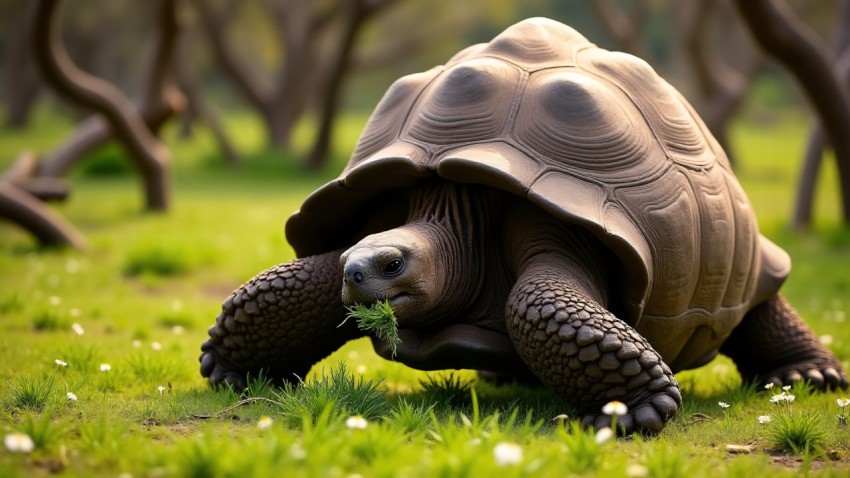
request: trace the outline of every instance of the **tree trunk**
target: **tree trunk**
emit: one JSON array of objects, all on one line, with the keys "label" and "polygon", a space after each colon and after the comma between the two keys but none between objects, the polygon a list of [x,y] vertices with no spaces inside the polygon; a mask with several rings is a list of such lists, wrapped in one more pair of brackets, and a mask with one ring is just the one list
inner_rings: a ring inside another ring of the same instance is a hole
[{"label": "tree trunk", "polygon": [[41,89],[41,84],[32,61],[32,50],[29,43],[29,31],[28,10],[23,2],[8,17],[6,23],[6,33],[4,37],[4,46],[5,60],[0,71],[4,72],[3,94],[7,105],[7,114],[5,125],[10,128],[19,129],[27,125],[31,108]]},{"label": "tree trunk", "polygon": [[[827,146],[822,125],[816,117],[807,145],[799,180],[792,222],[794,228],[803,229],[811,226],[814,201],[814,195],[818,175],[823,160],[824,148]],[[835,69],[841,84],[847,89],[850,84],[850,0],[844,0],[841,4],[835,46],[836,54],[838,58]]]},{"label": "tree trunk", "polygon": [[357,36],[366,20],[380,9],[390,4],[393,0],[353,0],[348,4],[350,8],[338,46],[338,52],[335,57],[323,91],[320,97],[319,128],[306,162],[306,167],[313,171],[321,169],[328,162],[334,125],[338,112],[342,87],[345,78],[350,68],[352,52],[356,42]]},{"label": "tree trunk", "polygon": [[835,150],[841,187],[841,196],[844,223],[850,223],[850,137],[846,129],[850,122],[850,98],[833,71],[827,50],[783,2],[776,0],[736,0],[737,7],[759,44],[785,66],[799,81],[819,115],[826,134]]}]

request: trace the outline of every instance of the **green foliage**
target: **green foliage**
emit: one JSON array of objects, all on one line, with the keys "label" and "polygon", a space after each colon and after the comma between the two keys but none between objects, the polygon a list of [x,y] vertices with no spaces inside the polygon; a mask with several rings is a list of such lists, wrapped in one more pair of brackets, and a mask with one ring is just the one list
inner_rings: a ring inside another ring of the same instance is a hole
[{"label": "green foliage", "polygon": [[61,422],[53,422],[48,414],[38,417],[28,414],[21,423],[22,431],[28,435],[32,439],[36,449],[46,450],[52,447],[66,431],[67,427]]},{"label": "green foliage", "polygon": [[377,337],[390,343],[392,350],[392,355],[396,356],[397,346],[400,341],[398,334],[398,323],[393,310],[390,305],[388,300],[374,302],[369,308],[359,304],[348,308],[348,313],[345,321],[354,316],[360,329],[369,332],[374,333]]},{"label": "green foliage", "polygon": [[55,374],[48,374],[37,377],[30,375],[22,375],[14,382],[9,382],[6,400],[9,406],[17,409],[37,412],[41,412],[57,395],[57,387],[55,381]]},{"label": "green foliage", "polygon": [[806,454],[817,451],[825,444],[830,435],[826,430],[823,418],[820,413],[806,413],[793,412],[778,414],[769,425],[768,438],[772,446],[783,452],[798,454]]},{"label": "green foliage", "polygon": [[471,384],[453,373],[445,375],[429,375],[427,380],[421,380],[420,384],[422,391],[422,399],[427,403],[442,406],[457,407],[469,404],[471,389]]},{"label": "green foliage", "polygon": [[433,406],[417,405],[412,403],[402,398],[389,413],[385,420],[389,425],[409,433],[421,432],[429,428],[430,418],[430,414]]},{"label": "green foliage", "polygon": [[340,362],[336,367],[332,368],[329,375],[324,374],[319,378],[302,383],[298,386],[287,383],[282,391],[274,394],[281,404],[282,412],[291,422],[299,421],[306,416],[317,418],[327,409],[333,410],[334,415],[359,415],[371,420],[383,416],[390,406],[385,391],[379,389],[380,381],[365,380],[362,376],[350,374],[344,362]]},{"label": "green foliage", "polygon": [[170,244],[160,242],[150,241],[139,244],[127,253],[123,269],[125,274],[129,276],[136,276],[146,274],[157,276],[173,276],[188,272],[193,266],[191,253],[187,249]]},{"label": "green foliage", "polygon": [[60,311],[55,308],[49,307],[42,307],[32,315],[32,325],[35,330],[40,331],[49,331],[68,330],[71,324],[70,318]]},{"label": "green foliage", "polygon": [[118,144],[110,143],[89,154],[86,160],[78,170],[85,176],[96,177],[104,177],[127,176],[131,174],[134,170],[131,160],[121,148]]}]

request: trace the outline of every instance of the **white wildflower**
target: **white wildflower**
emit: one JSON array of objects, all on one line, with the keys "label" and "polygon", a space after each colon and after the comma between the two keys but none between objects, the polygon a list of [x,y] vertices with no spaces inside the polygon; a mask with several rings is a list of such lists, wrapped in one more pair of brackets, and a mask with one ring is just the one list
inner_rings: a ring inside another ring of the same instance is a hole
[{"label": "white wildflower", "polygon": [[163,386],[161,385],[157,387],[157,389],[162,397],[162,395],[163,395],[166,390],[167,389]]},{"label": "white wildflower", "polygon": [[790,385],[787,385],[782,387],[783,391],[788,392],[786,391],[790,391],[791,387]]},{"label": "white wildflower", "polygon": [[570,419],[569,415],[565,414],[560,414],[552,418],[552,421],[558,421],[560,422],[565,421]]},{"label": "white wildflower", "polygon": [[627,414],[628,409],[627,405],[621,402],[617,401],[612,401],[604,405],[601,411],[607,415],[614,415],[619,416]]},{"label": "white wildflower", "polygon": [[795,395],[789,395],[791,394],[787,395],[785,399],[788,404],[789,402],[789,404],[795,400]]},{"label": "white wildflower", "polygon": [[55,362],[55,364],[61,367],[67,367],[68,365],[68,363],[60,359],[56,359]]},{"label": "white wildflower", "polygon": [[500,466],[505,466],[521,462],[523,458],[523,450],[518,444],[509,442],[499,442],[494,448],[493,453],[496,464]]},{"label": "white wildflower", "polygon": [[82,326],[78,323],[72,323],[71,327],[74,333],[78,335],[82,335],[86,332],[85,331]]},{"label": "white wildflower", "polygon": [[66,395],[68,400],[73,401],[77,401],[77,396],[73,393],[68,391]]},{"label": "white wildflower", "polygon": [[765,424],[771,422],[772,418],[768,415],[761,415],[763,416],[759,416],[758,419],[759,424]]},{"label": "white wildflower", "polygon": [[101,372],[107,372],[111,370],[111,365],[109,364],[103,363],[105,364],[100,364],[99,368]]},{"label": "white wildflower", "polygon": [[132,346],[135,348],[139,348],[142,346],[142,342],[139,340],[133,340],[132,342]]},{"label": "white wildflower", "polygon": [[299,461],[304,459],[307,457],[307,453],[305,449],[298,443],[293,443],[295,444],[291,445],[288,451],[289,455],[294,459]]},{"label": "white wildflower", "polygon": [[772,388],[776,385],[773,383],[769,383],[763,386],[767,390],[773,389]]},{"label": "white wildflower", "polygon": [[355,369],[357,373],[361,375],[365,373],[367,371],[367,367],[365,365],[361,364],[360,364]]},{"label": "white wildflower", "polygon": [[56,306],[60,305],[62,300],[61,297],[53,295],[49,297],[48,302],[49,300],[50,305]]},{"label": "white wildflower", "polygon": [[824,335],[819,336],[819,340],[822,345],[828,346],[832,344],[834,340],[833,336],[831,335],[826,334]]},{"label": "white wildflower", "polygon": [[151,345],[152,350],[157,351],[161,351],[162,349],[162,345],[158,342],[152,342]]},{"label": "white wildflower", "polygon": [[606,442],[610,440],[613,436],[613,430],[609,427],[605,427],[600,429],[596,432],[595,439],[596,443],[601,444]]},{"label": "white wildflower", "polygon": [[359,430],[366,429],[368,425],[368,421],[362,416],[357,415],[349,417],[346,421],[346,426],[350,429],[354,429]]},{"label": "white wildflower", "polygon": [[836,401],[839,407],[843,409],[849,405],[850,405],[850,399],[841,397],[843,398],[838,398]]},{"label": "white wildflower", "polygon": [[185,332],[185,328],[179,325],[176,325],[172,327],[172,333],[179,336],[183,335]]},{"label": "white wildflower", "polygon": [[34,443],[30,436],[24,433],[18,432],[14,432],[6,435],[5,434],[4,441],[5,448],[11,452],[16,453],[18,452],[23,453],[31,453],[35,447]]},{"label": "white wildflower", "polygon": [[639,478],[645,477],[649,474],[649,470],[646,466],[639,464],[630,464],[626,469],[626,475],[630,477]]},{"label": "white wildflower", "polygon": [[717,404],[721,407],[719,408],[726,409],[730,407],[730,406],[728,403],[721,401]]},{"label": "white wildflower", "polygon": [[264,430],[269,428],[272,426],[273,422],[272,418],[268,416],[263,416],[257,421],[257,426],[260,430]]}]

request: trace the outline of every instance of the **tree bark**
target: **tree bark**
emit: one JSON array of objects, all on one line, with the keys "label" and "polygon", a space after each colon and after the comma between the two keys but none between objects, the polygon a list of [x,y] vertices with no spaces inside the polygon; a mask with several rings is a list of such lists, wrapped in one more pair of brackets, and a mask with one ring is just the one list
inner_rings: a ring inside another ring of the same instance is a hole
[{"label": "tree bark", "polygon": [[[134,105],[114,86],[80,70],[72,62],[60,41],[58,18],[59,0],[40,0],[34,3],[35,10],[33,36],[36,58],[45,80],[58,92],[69,99],[101,114],[108,126],[101,120],[87,120],[86,128],[87,136],[78,138],[74,145],[73,151],[80,151],[91,147],[111,131],[127,150],[135,165],[142,175],[144,183],[146,207],[150,210],[167,210],[169,205],[170,179],[170,155],[167,149],[152,132],[160,126],[155,124],[149,126]],[[143,108],[153,120],[165,121],[159,114],[164,111],[151,104],[165,98],[164,102],[169,108],[180,109],[180,97],[166,86],[168,57],[171,53],[177,30],[176,13],[176,0],[162,0],[159,22],[162,30],[147,77],[158,85],[147,84],[142,97]],[[45,166],[44,174],[67,170],[70,160],[66,157],[61,161]]]},{"label": "tree bark", "polygon": [[78,249],[85,248],[85,242],[81,234],[69,223],[54,213],[40,201],[7,181],[0,181],[0,216],[18,224],[32,234],[43,247],[61,247],[68,246]]},{"label": "tree bark", "polygon": [[602,24],[620,49],[625,52],[646,59],[650,58],[642,40],[642,36],[650,8],[649,3],[644,0],[636,0],[633,4],[633,11],[628,14],[614,0],[592,0],[590,4]]},{"label": "tree bark", "polygon": [[[804,155],[803,165],[800,173],[794,210],[792,218],[792,227],[800,229],[806,228],[811,225],[815,191],[817,179],[823,159],[824,150],[827,145],[824,135],[823,126],[820,121],[816,118],[813,125]],[[838,58],[835,69],[841,85],[846,88],[850,87],[850,0],[844,0],[841,4],[835,43],[836,54]]]},{"label": "tree bark", "polygon": [[6,32],[4,36],[4,47],[5,58],[0,71],[4,72],[3,84],[4,88],[3,92],[7,106],[6,127],[17,129],[27,126],[31,109],[41,89],[41,84],[32,61],[32,50],[29,44],[29,33],[28,10],[22,1],[9,16],[6,20]]},{"label": "tree bark", "polygon": [[[680,30],[695,75],[700,94],[698,109],[702,118],[725,152],[733,165],[737,163],[728,132],[729,122],[735,113],[739,109],[763,63],[764,57],[758,53],[745,57],[740,66],[732,66],[708,47],[711,20],[717,20],[718,9],[728,6],[725,2],[714,0],[700,0],[691,4],[694,8],[690,9],[686,18],[687,25]],[[727,22],[722,22],[720,26],[725,36],[732,36],[731,27]]]},{"label": "tree bark", "polygon": [[343,33],[340,38],[336,54],[327,81],[320,97],[321,101],[319,123],[319,127],[306,163],[307,168],[314,171],[322,168],[328,161],[334,125],[338,112],[342,87],[345,78],[350,68],[352,52],[361,28],[368,19],[382,9],[393,3],[393,0],[352,0],[348,5],[350,9],[347,15]]},{"label": "tree bark", "polygon": [[850,137],[846,129],[850,123],[850,99],[832,69],[827,50],[816,37],[793,13],[784,2],[777,0],[735,0],[738,9],[758,43],[789,70],[801,85],[818,113],[826,134],[835,150],[841,187],[843,221],[850,224]]}]

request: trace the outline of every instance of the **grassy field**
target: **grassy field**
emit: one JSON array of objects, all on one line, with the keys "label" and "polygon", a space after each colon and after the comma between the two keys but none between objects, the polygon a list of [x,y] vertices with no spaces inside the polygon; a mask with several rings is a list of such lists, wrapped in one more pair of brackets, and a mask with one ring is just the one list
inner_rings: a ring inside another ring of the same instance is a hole
[{"label": "grassy field", "polygon": [[[497,387],[476,381],[472,371],[425,374],[378,358],[364,339],[349,344],[314,368],[304,386],[276,391],[261,380],[252,381],[247,400],[228,390],[210,390],[198,372],[199,346],[228,292],[259,271],[294,256],[283,235],[283,222],[308,193],[338,171],[357,134],[363,118],[349,118],[341,132],[336,162],[323,174],[312,176],[297,172],[297,154],[253,153],[236,169],[221,166],[211,139],[201,130],[188,142],[167,131],[175,162],[174,209],[167,214],[143,214],[139,183],[131,174],[114,174],[116,149],[106,148],[72,177],[73,197],[55,208],[83,231],[90,244],[85,252],[39,250],[25,232],[0,222],[0,434],[27,433],[36,447],[30,454],[0,449],[0,476],[194,476],[566,476],[794,476],[805,470],[832,477],[850,475],[850,428],[838,426],[838,393],[813,394],[803,385],[789,391],[797,397],[789,408],[769,403],[770,392],[742,385],[732,363],[722,357],[700,369],[678,374],[686,402],[681,414],[658,438],[603,441],[552,417],[569,412],[551,393],[514,386]],[[793,232],[787,227],[795,178],[806,130],[804,121],[790,115],[771,124],[736,126],[741,182],[753,201],[763,232],[791,253],[795,269],[783,291],[850,370],[850,333],[846,318],[850,305],[850,230],[839,226],[835,173],[828,167],[818,197],[817,225],[811,232]],[[62,140],[70,125],[42,114],[35,129],[21,133],[0,132],[0,166],[6,166],[22,148],[47,151]],[[252,119],[236,117],[230,124],[243,152],[261,151],[261,128]],[[772,422],[759,424],[762,415],[771,415]]]}]

